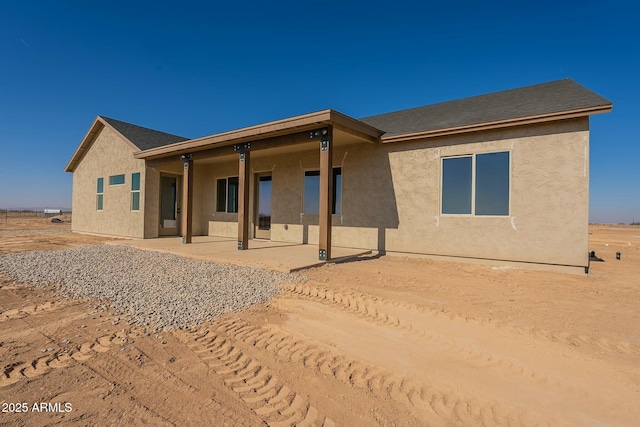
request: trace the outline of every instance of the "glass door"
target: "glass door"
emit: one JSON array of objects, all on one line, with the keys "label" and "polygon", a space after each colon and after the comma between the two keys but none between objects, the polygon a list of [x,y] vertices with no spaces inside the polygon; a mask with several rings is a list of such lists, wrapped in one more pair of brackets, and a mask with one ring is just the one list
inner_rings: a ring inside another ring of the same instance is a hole
[{"label": "glass door", "polygon": [[271,207],[272,185],[272,175],[260,175],[257,177],[256,196],[257,206],[256,213],[256,217],[254,233],[254,238],[270,239],[271,219]]},{"label": "glass door", "polygon": [[160,212],[160,224],[159,235],[178,235],[179,215],[178,190],[178,178],[169,176],[161,176]]}]

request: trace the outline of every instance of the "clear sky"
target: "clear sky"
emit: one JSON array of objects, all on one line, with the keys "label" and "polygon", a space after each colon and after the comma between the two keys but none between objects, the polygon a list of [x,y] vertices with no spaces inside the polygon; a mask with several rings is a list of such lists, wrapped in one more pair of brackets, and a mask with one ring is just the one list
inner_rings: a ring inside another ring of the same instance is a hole
[{"label": "clear sky", "polygon": [[635,1],[495,1],[479,2],[367,1],[331,0],[203,2],[175,1],[41,1],[3,0],[0,7],[0,207],[71,207],[72,175],[62,171],[97,114],[188,137],[197,137],[328,108],[335,109],[356,118],[570,77],[613,102],[613,113],[591,116],[590,221],[627,222],[640,219],[640,34]]}]

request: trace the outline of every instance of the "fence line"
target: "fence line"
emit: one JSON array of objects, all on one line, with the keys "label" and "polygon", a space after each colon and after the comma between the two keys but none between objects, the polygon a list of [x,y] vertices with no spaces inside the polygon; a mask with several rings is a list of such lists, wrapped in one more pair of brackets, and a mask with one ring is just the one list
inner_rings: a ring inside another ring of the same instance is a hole
[{"label": "fence line", "polygon": [[[4,209],[0,209],[0,220],[7,224],[9,218],[49,218],[53,215],[49,214],[45,214],[44,210],[40,210],[36,211],[32,210],[18,210]],[[63,211],[62,209],[59,215],[67,215],[71,213],[71,211]]]}]

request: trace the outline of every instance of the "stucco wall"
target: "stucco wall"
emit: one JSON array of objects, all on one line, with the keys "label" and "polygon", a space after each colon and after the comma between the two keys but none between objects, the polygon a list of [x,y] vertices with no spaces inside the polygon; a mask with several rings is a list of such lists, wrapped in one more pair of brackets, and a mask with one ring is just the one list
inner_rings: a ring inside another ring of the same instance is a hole
[{"label": "stucco wall", "polygon": [[[145,235],[144,216],[145,204],[147,200],[145,188],[146,171],[144,161],[134,159],[132,154],[134,150],[130,144],[123,140],[105,126],[100,132],[91,146],[73,173],[73,197],[72,202],[73,218],[72,231],[141,238]],[[131,173],[140,172],[140,211],[131,211]],[[104,178],[103,211],[97,211],[97,181],[100,177]],[[109,176],[125,174],[125,182],[121,185],[109,185]]]},{"label": "stucco wall", "polygon": [[144,194],[145,199],[144,222],[144,238],[154,238],[159,236],[159,229],[160,195],[160,172],[152,168],[146,168],[145,185],[146,190]]},{"label": "stucco wall", "polygon": [[[401,147],[387,147],[398,208],[399,227],[385,230],[386,250],[409,252],[418,252],[442,255],[581,266],[587,266],[588,238],[589,144],[588,119],[584,118],[548,124],[522,127],[442,139],[428,143],[417,143]],[[488,152],[509,151],[511,155],[510,215],[505,217],[469,217],[440,215],[440,190],[441,158],[447,156]]]},{"label": "stucco wall", "polygon": [[[414,253],[578,266],[587,266],[588,236],[588,167],[589,135],[587,117],[545,124],[533,125],[404,143],[388,144],[358,144],[335,147],[334,166],[342,166],[342,214],[333,216],[332,244],[339,246]],[[502,217],[450,216],[440,214],[441,157],[509,150],[511,163],[510,215]],[[252,159],[252,172],[271,171],[273,177],[272,220],[271,240],[318,244],[317,215],[302,215],[304,170],[319,168],[319,152],[314,150]],[[208,221],[208,234],[235,237],[237,214],[215,214],[215,177],[237,175],[237,161],[207,164],[204,183],[209,201],[203,201],[203,220]]]}]

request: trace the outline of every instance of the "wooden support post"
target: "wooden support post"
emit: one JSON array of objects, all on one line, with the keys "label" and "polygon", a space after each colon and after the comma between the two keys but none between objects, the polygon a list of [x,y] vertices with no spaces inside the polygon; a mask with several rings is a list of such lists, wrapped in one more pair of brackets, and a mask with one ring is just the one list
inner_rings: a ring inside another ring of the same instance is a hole
[{"label": "wooden support post", "polygon": [[333,182],[333,128],[330,126],[320,132],[322,133],[320,144],[320,184],[319,217],[319,260],[331,260],[331,240],[332,218]]},{"label": "wooden support post", "polygon": [[183,155],[184,168],[183,172],[182,205],[182,211],[181,215],[183,243],[187,244],[192,242],[192,225],[193,203],[193,161],[190,155]]},{"label": "wooden support post", "polygon": [[250,169],[250,150],[241,150],[239,157],[239,169],[238,222],[238,250],[244,250],[248,249],[249,223],[249,197]]}]

